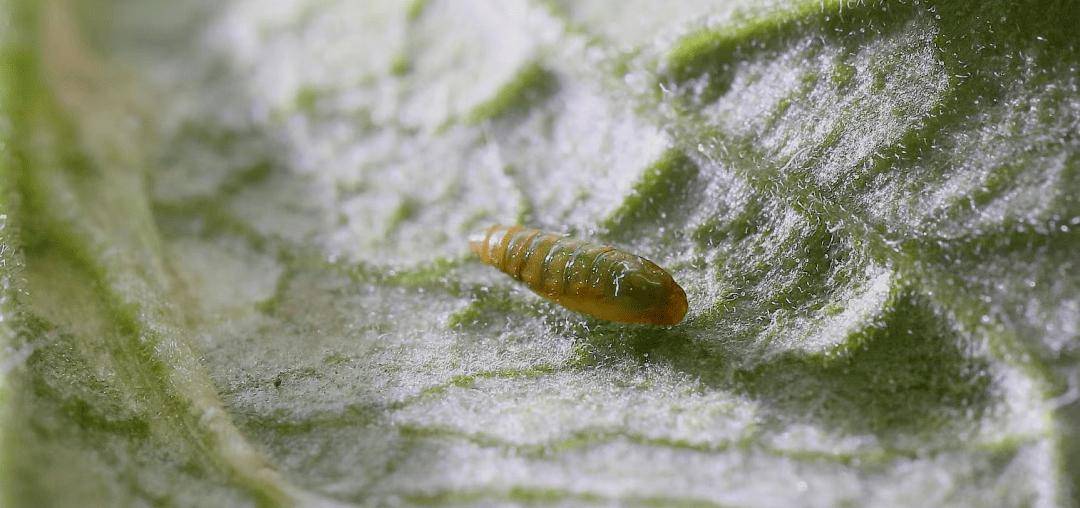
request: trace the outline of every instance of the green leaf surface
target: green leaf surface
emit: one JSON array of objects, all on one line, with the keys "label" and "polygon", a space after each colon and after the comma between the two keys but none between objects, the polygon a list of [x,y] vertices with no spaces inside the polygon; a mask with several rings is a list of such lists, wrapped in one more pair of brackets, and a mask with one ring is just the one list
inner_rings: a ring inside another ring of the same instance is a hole
[{"label": "green leaf surface", "polygon": [[[232,0],[5,0],[0,6],[0,503],[6,506],[656,505],[661,506],[1070,506],[1080,504],[1080,9],[1072,1],[903,1],[677,2]],[[541,299],[469,256],[466,236],[490,224],[518,222],[619,245],[668,267],[689,294],[687,321],[670,329],[616,325],[577,315]]]}]

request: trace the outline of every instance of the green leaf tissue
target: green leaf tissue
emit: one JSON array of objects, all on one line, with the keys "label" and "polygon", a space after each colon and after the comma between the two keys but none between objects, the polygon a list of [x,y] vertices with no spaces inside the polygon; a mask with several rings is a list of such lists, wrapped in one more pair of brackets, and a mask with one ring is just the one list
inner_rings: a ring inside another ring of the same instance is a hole
[{"label": "green leaf tissue", "polygon": [[[1080,7],[1072,0],[688,0],[413,0],[0,0],[0,506],[154,506],[936,506],[1069,507],[1080,503]],[[470,254],[468,236],[493,224],[518,225],[580,238],[656,261],[686,292],[686,318],[671,327],[614,323],[568,310],[533,293]]]}]

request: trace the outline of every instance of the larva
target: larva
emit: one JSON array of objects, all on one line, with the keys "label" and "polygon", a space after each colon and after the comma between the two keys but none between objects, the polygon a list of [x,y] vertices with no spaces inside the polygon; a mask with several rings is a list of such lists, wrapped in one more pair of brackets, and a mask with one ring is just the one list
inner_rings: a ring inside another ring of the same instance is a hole
[{"label": "larva", "polygon": [[536,293],[569,309],[609,321],[658,325],[673,325],[682,321],[688,309],[686,294],[669,273],[647,259],[607,246],[576,240],[566,236],[523,227],[496,225],[469,239],[470,248],[485,263],[493,266],[523,283]]}]

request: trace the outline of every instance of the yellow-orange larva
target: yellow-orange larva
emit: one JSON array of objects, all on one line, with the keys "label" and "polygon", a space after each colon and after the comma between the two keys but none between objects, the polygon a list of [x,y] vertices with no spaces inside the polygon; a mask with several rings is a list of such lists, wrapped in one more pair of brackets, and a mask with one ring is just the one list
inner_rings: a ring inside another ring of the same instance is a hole
[{"label": "yellow-orange larva", "polygon": [[647,259],[607,246],[576,240],[565,236],[517,226],[494,225],[481,234],[470,238],[470,247],[482,260],[525,284],[536,293],[569,309],[609,321],[658,325],[673,325],[682,321],[688,309],[686,294],[669,273]]}]

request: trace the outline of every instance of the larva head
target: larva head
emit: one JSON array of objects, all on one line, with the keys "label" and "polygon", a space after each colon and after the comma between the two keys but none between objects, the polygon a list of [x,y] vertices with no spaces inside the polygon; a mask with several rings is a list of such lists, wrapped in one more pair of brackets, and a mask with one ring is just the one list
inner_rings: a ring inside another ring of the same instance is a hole
[{"label": "larva head", "polygon": [[634,269],[626,271],[619,281],[616,298],[630,312],[637,317],[636,322],[659,325],[675,325],[682,321],[689,308],[685,292],[666,271],[648,260],[640,258],[641,264]]},{"label": "larva head", "polygon": [[681,323],[688,311],[688,301],[685,291],[669,275],[666,282],[667,290],[667,302],[664,306],[662,311],[657,316],[658,323],[664,325],[673,325]]}]

